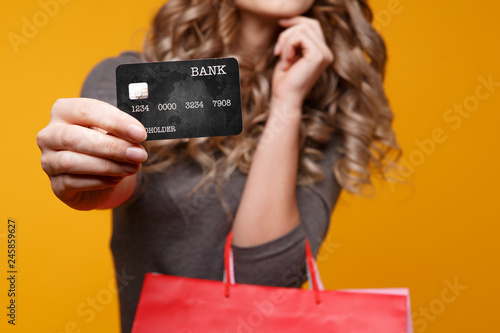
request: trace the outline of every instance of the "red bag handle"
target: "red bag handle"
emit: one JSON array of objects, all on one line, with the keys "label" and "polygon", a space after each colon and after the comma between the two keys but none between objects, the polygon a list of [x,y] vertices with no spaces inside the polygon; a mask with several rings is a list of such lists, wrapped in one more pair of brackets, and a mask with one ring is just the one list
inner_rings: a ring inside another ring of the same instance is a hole
[{"label": "red bag handle", "polygon": [[[315,298],[317,304],[321,303],[320,291],[324,289],[318,269],[310,247],[310,241],[306,238],[305,244],[306,260],[306,264],[308,276],[310,287],[314,290],[314,294]],[[230,231],[226,239],[224,251],[224,264],[225,296],[228,297],[230,296],[230,288],[231,284],[235,284],[234,271],[234,264],[231,245],[232,245],[232,231]]]},{"label": "red bag handle", "polygon": [[232,268],[232,250],[231,246],[232,242],[232,230],[231,230],[228,235],[226,239],[225,247],[224,252],[224,262],[225,284],[225,296],[229,298],[230,290],[230,284],[234,283],[234,271]]}]

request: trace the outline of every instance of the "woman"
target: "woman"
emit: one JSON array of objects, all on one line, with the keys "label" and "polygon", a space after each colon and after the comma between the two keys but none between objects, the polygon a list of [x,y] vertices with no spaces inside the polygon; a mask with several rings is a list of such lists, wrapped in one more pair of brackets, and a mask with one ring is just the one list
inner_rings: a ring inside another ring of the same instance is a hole
[{"label": "woman", "polygon": [[[151,271],[176,275],[221,280],[223,267],[222,254],[225,236],[232,228],[236,282],[299,287],[304,280],[304,238],[309,238],[316,254],[328,228],[329,219],[341,188],[359,194],[370,181],[370,170],[384,175],[388,164],[396,160],[399,152],[391,126],[392,115],[382,87],[385,62],[385,45],[370,25],[371,12],[365,0],[235,0],[169,0],[157,14],[141,55],[129,52],[101,63],[89,74],[82,91],[83,98],[59,100],[54,104],[50,124],[36,137],[42,152],[42,167],[49,176],[54,193],[69,206],[81,210],[113,208],[113,234],[111,243],[120,290],[120,304],[123,332],[130,332],[144,274]],[[243,131],[239,136],[156,141],[141,145],[146,138],[145,129],[137,120],[116,108],[114,69],[121,63],[222,57],[235,56],[240,62],[243,115]],[[120,277],[125,274],[128,278],[123,285]]]}]

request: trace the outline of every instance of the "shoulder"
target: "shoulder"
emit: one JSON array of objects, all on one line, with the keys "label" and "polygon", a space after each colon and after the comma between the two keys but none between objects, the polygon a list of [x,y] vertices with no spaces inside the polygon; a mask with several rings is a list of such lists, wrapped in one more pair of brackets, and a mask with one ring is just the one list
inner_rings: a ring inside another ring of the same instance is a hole
[{"label": "shoulder", "polygon": [[137,63],[142,62],[140,54],[137,52],[123,52],[118,56],[105,59],[96,65],[87,76],[82,87],[80,96],[83,97],[92,98],[100,100],[116,106],[116,87],[115,70],[119,65],[129,63]]}]

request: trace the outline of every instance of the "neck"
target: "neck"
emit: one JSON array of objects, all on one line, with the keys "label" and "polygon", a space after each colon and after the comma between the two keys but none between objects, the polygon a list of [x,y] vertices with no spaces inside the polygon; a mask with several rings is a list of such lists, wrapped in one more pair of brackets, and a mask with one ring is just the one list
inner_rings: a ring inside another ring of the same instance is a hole
[{"label": "neck", "polygon": [[237,54],[241,54],[258,58],[264,54],[271,44],[275,42],[275,38],[276,34],[279,29],[278,20],[277,18],[266,17],[242,10],[240,10],[240,30],[238,34],[237,42],[234,47],[233,51]]}]

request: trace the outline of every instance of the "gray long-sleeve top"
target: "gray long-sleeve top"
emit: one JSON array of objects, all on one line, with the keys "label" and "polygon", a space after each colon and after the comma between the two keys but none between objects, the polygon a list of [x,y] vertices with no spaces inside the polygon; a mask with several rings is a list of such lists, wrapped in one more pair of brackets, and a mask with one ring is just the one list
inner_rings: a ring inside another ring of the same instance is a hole
[{"label": "gray long-sleeve top", "polygon": [[[130,333],[145,273],[149,272],[216,280],[221,280],[223,273],[223,250],[225,238],[231,228],[231,222],[227,222],[224,210],[214,189],[215,183],[195,195],[186,195],[202,178],[202,169],[194,160],[186,160],[167,172],[139,174],[136,190],[131,199],[113,211],[113,225],[111,248],[113,254],[119,294],[122,332]],[[321,163],[325,176],[323,180],[311,187],[297,187],[296,196],[301,219],[300,225],[286,235],[265,244],[248,248],[233,247],[236,283],[242,283],[275,286],[298,287],[306,280],[304,244],[305,237],[309,238],[315,256],[327,232],[331,214],[341,189],[332,173],[332,166],[341,155],[338,150],[340,142],[339,136],[334,136],[331,141],[323,150],[324,156]],[[118,57],[106,59],[96,66],[87,77],[80,96],[102,100],[116,106],[116,93],[115,70],[119,64],[140,62],[139,54],[127,51]],[[247,177],[236,170],[224,184],[222,194],[234,215],[237,209]],[[262,184],[262,191],[266,191],[266,184]]]}]

